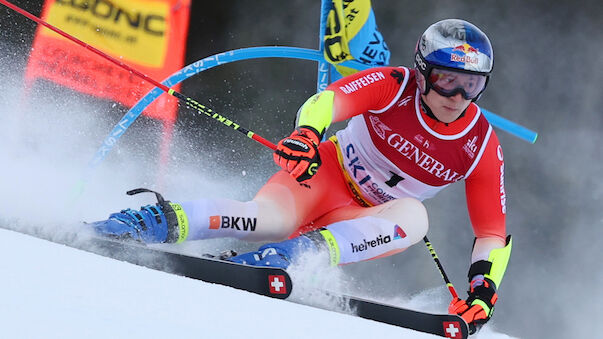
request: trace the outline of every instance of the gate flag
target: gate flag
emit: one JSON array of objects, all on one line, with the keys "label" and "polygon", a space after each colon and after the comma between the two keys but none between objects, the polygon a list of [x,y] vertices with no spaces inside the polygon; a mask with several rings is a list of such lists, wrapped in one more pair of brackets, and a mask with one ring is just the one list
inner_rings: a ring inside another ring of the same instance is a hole
[{"label": "gate flag", "polygon": [[[64,0],[45,0],[41,18],[53,25],[113,57],[122,60],[127,64],[153,78],[164,79],[183,67],[188,29],[190,5],[190,0],[90,0],[86,1]],[[77,91],[101,98],[116,101],[129,108],[154,87],[136,76],[42,26],[38,26],[29,58],[25,78],[29,86],[38,78],[46,79]],[[168,122],[174,122],[177,115],[178,103],[176,99],[166,94],[156,101],[145,110],[145,115]]]},{"label": "gate flag", "polygon": [[327,61],[335,66],[336,72],[331,72],[331,82],[340,78],[354,73],[359,70],[341,65],[344,61],[354,60],[372,66],[384,66],[389,64],[390,52],[377,26],[375,17],[370,0],[332,0],[330,10],[327,16],[323,17],[325,30],[323,42],[324,56]]}]

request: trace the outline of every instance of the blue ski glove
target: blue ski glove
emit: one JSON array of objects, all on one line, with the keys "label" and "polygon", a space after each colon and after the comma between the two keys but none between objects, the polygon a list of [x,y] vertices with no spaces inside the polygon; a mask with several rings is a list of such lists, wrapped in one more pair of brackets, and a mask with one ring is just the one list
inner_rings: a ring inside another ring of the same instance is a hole
[{"label": "blue ski glove", "polygon": [[261,246],[257,251],[246,253],[232,257],[226,260],[238,263],[257,266],[264,266],[277,267],[285,269],[292,263],[296,261],[305,253],[309,251],[317,251],[318,249],[317,245],[309,237],[302,235],[302,236],[276,243],[271,243]]}]

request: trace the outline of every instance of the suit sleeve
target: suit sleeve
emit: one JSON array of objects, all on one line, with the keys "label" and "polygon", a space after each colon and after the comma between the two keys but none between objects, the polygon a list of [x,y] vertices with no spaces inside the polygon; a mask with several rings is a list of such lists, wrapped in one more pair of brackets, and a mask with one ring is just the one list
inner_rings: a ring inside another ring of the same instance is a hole
[{"label": "suit sleeve", "polygon": [[381,67],[362,71],[341,79],[328,86],[325,90],[310,97],[299,110],[296,122],[296,126],[308,126],[313,128],[321,134],[325,132],[332,122],[338,122],[369,111],[379,111],[392,104],[401,91],[402,85],[406,83],[411,75],[407,68]]},{"label": "suit sleeve", "polygon": [[390,105],[392,101],[396,99],[410,75],[408,69],[400,67],[380,67],[362,71],[341,79],[331,84],[326,89],[335,92],[334,102],[333,121],[336,122],[348,119],[356,115],[371,111],[379,111]]},{"label": "suit sleeve", "polygon": [[500,238],[504,243],[506,236],[506,195],[504,185],[504,165],[502,149],[495,133],[493,130],[482,156],[471,175],[465,181],[467,204],[470,218],[476,238],[489,237],[495,237]]}]

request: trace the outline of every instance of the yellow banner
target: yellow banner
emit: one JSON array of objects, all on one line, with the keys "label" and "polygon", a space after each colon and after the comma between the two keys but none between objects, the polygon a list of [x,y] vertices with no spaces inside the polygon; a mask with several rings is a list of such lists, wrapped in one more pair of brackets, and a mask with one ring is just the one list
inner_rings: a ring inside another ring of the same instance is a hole
[{"label": "yellow banner", "polygon": [[[122,61],[129,66],[158,81],[162,80],[183,67],[187,37],[190,5],[190,0],[45,0],[42,19],[104,53]],[[26,80],[30,86],[38,78],[46,79],[83,93],[119,102],[128,107],[132,106],[153,87],[127,70],[115,65],[104,58],[61,36],[39,25],[32,47],[26,73]],[[153,118],[171,121],[175,121],[177,113],[177,99],[165,94],[147,108],[144,114]]]},{"label": "yellow banner", "polygon": [[[51,24],[87,43],[98,48],[104,52],[116,56],[112,51],[119,51],[121,57],[125,62],[130,61],[149,67],[161,67],[164,63],[169,35],[167,31],[169,24],[166,17],[169,13],[169,3],[160,1],[122,0],[55,0],[54,4],[49,7],[47,21]],[[49,30],[42,30],[41,35],[57,37],[57,34]]]}]

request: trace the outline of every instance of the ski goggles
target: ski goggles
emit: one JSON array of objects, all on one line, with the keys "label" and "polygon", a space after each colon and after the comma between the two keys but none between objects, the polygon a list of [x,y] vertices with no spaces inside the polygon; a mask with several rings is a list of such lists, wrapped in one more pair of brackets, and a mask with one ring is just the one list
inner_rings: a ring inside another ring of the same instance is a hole
[{"label": "ski goggles", "polygon": [[428,78],[429,85],[439,94],[446,97],[454,96],[459,93],[467,100],[472,100],[478,97],[485,88],[487,83],[488,75],[475,74],[459,72],[446,69],[432,68]]}]

